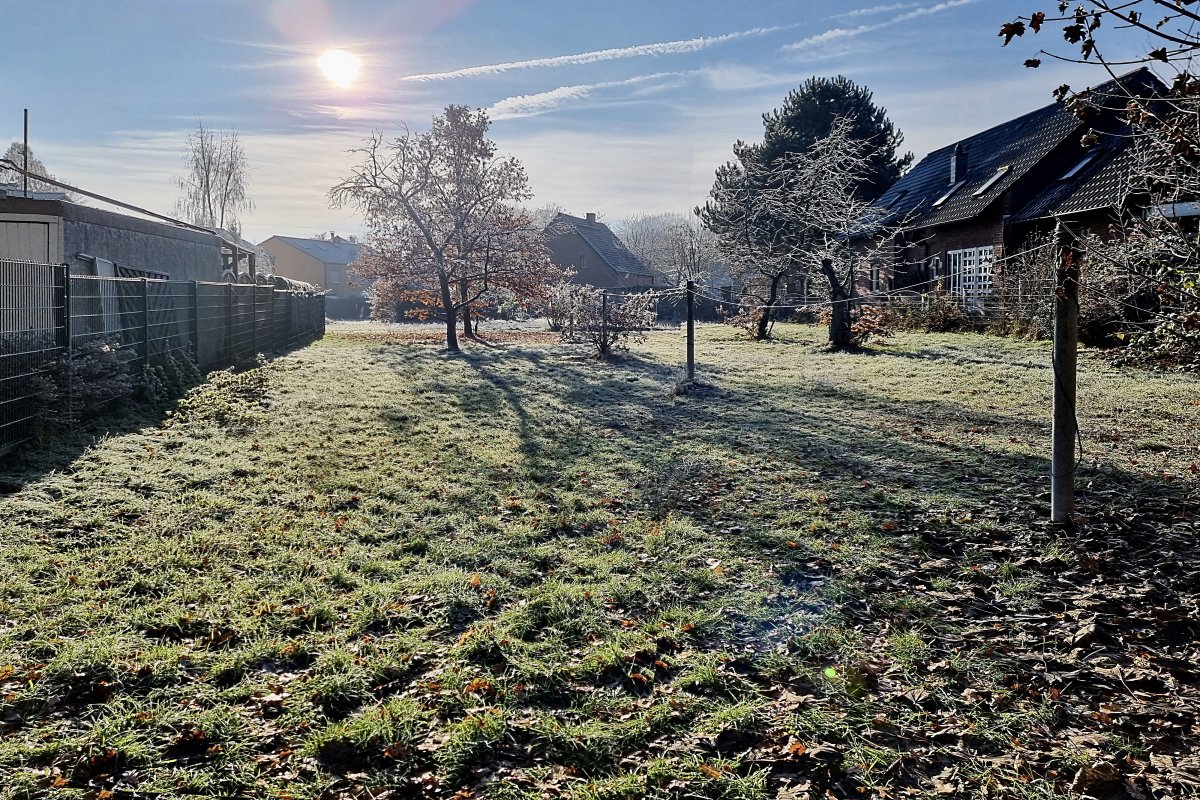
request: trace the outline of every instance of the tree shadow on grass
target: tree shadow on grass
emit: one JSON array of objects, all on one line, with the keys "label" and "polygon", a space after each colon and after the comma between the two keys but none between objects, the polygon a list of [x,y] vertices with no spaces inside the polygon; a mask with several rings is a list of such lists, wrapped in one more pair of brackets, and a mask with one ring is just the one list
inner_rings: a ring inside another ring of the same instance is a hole
[{"label": "tree shadow on grass", "polygon": [[[486,431],[502,408],[512,414],[523,471],[538,482],[611,461],[613,451],[621,453],[622,469],[634,483],[655,480],[672,459],[694,457],[744,477],[748,468],[767,482],[773,469],[805,473],[808,484],[822,487],[835,502],[864,511],[893,515],[949,505],[994,505],[998,497],[1042,509],[1049,484],[1048,422],[1014,413],[991,413],[936,399],[898,402],[861,388],[826,384],[798,387],[766,382],[742,383],[735,389],[710,389],[682,398],[673,397],[677,367],[638,355],[599,362],[531,349],[499,348],[471,353],[462,359],[476,380],[469,391],[437,381],[415,385],[414,391],[452,394],[469,425]],[[1176,497],[1179,485],[1151,480],[1113,466],[1100,469],[1080,468],[1079,485],[1102,479],[1106,489]],[[987,442],[988,437],[1048,442],[1046,455],[999,448]]]},{"label": "tree shadow on grass", "polygon": [[34,483],[49,474],[66,470],[82,455],[104,438],[135,433],[159,426],[170,412],[170,406],[156,408],[144,405],[135,405],[106,414],[68,430],[52,430],[20,446],[12,452],[0,457],[0,498],[18,492],[29,484]]}]

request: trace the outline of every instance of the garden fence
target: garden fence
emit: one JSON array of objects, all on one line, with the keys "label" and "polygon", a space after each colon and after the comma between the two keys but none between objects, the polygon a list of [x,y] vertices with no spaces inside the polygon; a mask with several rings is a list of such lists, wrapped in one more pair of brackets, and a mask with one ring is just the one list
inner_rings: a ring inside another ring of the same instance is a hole
[{"label": "garden fence", "polygon": [[[284,351],[324,335],[324,295],[263,285],[70,275],[67,266],[0,260],[0,455],[33,436],[42,417],[92,379],[87,370],[73,368],[80,351],[102,347],[132,371],[191,362],[201,372],[252,364],[258,355]],[[66,387],[57,386],[52,378],[55,373],[66,376]]]}]

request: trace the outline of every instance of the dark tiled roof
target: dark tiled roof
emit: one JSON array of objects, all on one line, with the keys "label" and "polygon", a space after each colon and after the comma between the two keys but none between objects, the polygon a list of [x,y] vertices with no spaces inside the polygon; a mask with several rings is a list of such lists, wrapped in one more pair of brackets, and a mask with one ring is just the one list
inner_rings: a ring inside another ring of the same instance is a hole
[{"label": "dark tiled roof", "polygon": [[[900,220],[913,227],[938,225],[973,218],[1002,196],[1003,192],[1025,175],[1055,147],[1082,127],[1082,123],[1057,102],[963,140],[959,144],[966,150],[967,164],[965,183],[939,207],[933,205],[950,187],[949,178],[955,145],[950,145],[930,153],[877,200],[876,205],[887,208],[891,219]],[[1001,178],[976,197],[977,192],[1004,166],[1010,167]]]},{"label": "dark tiled roof", "polygon": [[553,228],[557,225],[567,224],[596,251],[603,260],[617,272],[635,275],[654,276],[653,272],[646,267],[606,225],[600,222],[590,222],[586,219],[559,213],[546,228],[547,233],[553,234]]},{"label": "dark tiled roof", "polygon": [[[875,205],[887,209],[889,221],[902,221],[906,227],[926,227],[970,219],[981,214],[1020,179],[1036,171],[1044,158],[1069,138],[1081,137],[1089,126],[1060,103],[1054,103],[930,153],[877,200]],[[1119,188],[1119,151],[1124,148],[1110,135],[1106,153],[1064,185],[1058,185],[1059,174],[1045,175],[1046,189],[1014,214],[1013,219],[1034,219],[1053,214],[1080,212],[1113,204]],[[1140,69],[1116,79],[1129,90],[1142,95],[1166,89],[1148,70]],[[933,204],[950,189],[949,176],[956,145],[965,149],[968,158],[964,184],[939,206]],[[1116,80],[1091,90],[1108,109],[1123,105]],[[997,181],[987,185],[1001,167],[1009,167]]]},{"label": "dark tiled roof", "polygon": [[353,262],[358,256],[360,245],[355,243],[340,241],[331,241],[283,236],[277,236],[273,238],[283,241],[310,256],[326,264],[341,265],[347,265]]},{"label": "dark tiled roof", "polygon": [[1130,146],[1129,130],[1123,130],[1114,135],[1104,137],[1092,161],[1069,180],[1056,179],[1042,192],[1011,217],[1012,222],[1027,221],[1117,207],[1121,201],[1132,164],[1133,151]]}]

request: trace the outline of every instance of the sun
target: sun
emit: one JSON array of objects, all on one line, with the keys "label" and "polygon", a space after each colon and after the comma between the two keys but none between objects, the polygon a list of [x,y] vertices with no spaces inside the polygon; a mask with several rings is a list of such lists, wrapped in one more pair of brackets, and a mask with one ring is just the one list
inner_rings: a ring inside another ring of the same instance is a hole
[{"label": "sun", "polygon": [[342,88],[350,87],[356,81],[362,65],[361,57],[349,51],[341,49],[331,49],[323,52],[318,59],[317,64],[322,74],[331,82]]}]

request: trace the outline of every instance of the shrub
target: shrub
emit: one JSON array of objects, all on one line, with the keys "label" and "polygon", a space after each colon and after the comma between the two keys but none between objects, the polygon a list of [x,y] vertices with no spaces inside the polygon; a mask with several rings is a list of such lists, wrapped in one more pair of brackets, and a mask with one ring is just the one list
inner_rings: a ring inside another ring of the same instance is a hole
[{"label": "shrub", "polygon": [[882,306],[861,306],[857,311],[856,317],[851,326],[851,345],[858,347],[862,347],[874,341],[881,343],[886,343],[887,339],[895,333],[899,322],[899,317],[896,311],[888,307]]},{"label": "shrub", "polygon": [[589,285],[561,284],[555,291],[556,313],[562,321],[561,334],[564,341],[590,344],[599,356],[605,357],[615,350],[627,349],[631,341],[645,340],[645,332],[653,327],[657,317],[657,299],[650,293],[619,295],[609,294],[605,300],[606,291]]}]

